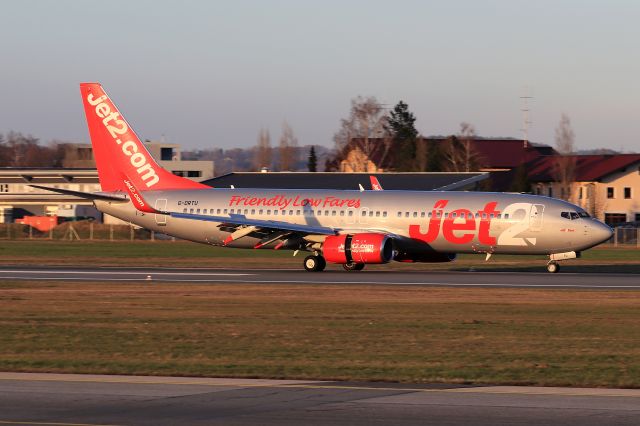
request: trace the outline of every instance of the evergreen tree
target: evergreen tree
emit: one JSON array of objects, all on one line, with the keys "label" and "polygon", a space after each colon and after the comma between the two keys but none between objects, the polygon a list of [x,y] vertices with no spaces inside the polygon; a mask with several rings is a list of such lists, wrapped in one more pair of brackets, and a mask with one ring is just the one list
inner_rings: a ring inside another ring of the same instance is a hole
[{"label": "evergreen tree", "polygon": [[515,175],[509,189],[512,192],[524,193],[531,192],[531,183],[529,179],[527,170],[525,165],[520,165],[515,171]]},{"label": "evergreen tree", "polygon": [[438,141],[430,141],[428,144],[427,154],[426,169],[425,171],[430,172],[443,172],[443,167],[442,163],[443,161],[443,155],[441,145]]},{"label": "evergreen tree", "polygon": [[406,103],[400,100],[390,113],[387,125],[387,128],[390,132],[393,138],[394,146],[394,166],[397,171],[416,171],[418,162],[416,160],[416,141],[418,133],[415,127],[415,123],[416,119],[413,113],[410,112]]},{"label": "evergreen tree", "polygon": [[308,161],[307,165],[309,172],[317,172],[317,158],[314,146],[311,146],[310,151],[309,149]]}]

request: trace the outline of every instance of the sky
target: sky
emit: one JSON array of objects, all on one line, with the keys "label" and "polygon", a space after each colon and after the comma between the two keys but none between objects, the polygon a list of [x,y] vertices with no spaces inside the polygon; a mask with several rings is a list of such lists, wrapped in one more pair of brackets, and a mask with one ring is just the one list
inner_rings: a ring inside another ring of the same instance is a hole
[{"label": "sky", "polygon": [[501,1],[380,1],[374,0],[270,1],[38,1],[3,1],[0,28],[0,134],[14,130],[46,140],[89,141],[78,86],[83,81],[99,81],[141,138],[182,144],[185,149],[252,147],[261,128],[268,128],[275,145],[286,119],[301,143],[331,146],[341,118],[348,116],[351,98],[371,95],[390,107],[403,99],[417,118],[416,126],[423,135],[445,135],[457,133],[461,122],[471,123],[479,136],[522,138],[522,96],[531,95],[529,140],[554,145],[554,131],[563,112],[570,117],[578,149],[605,147],[629,152],[640,151],[639,117],[640,103],[640,1],[505,0]]}]

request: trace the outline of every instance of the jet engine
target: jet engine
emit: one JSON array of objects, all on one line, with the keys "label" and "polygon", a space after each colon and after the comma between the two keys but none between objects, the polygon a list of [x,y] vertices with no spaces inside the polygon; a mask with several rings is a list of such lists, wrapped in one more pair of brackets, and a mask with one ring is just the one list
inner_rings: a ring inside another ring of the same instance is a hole
[{"label": "jet engine", "polygon": [[393,239],[387,235],[375,233],[360,233],[362,234],[330,236],[326,238],[322,247],[323,255],[326,261],[341,264],[375,264],[386,263],[394,259]]}]

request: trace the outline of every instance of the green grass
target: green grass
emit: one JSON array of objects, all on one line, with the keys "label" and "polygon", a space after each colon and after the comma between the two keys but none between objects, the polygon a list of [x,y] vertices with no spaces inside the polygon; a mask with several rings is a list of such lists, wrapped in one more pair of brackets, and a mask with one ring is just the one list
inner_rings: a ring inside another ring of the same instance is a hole
[{"label": "green grass", "polygon": [[8,283],[0,286],[0,370],[100,373],[397,381],[627,387],[640,387],[640,292],[422,288],[418,287],[346,286],[193,285],[109,283]]}]

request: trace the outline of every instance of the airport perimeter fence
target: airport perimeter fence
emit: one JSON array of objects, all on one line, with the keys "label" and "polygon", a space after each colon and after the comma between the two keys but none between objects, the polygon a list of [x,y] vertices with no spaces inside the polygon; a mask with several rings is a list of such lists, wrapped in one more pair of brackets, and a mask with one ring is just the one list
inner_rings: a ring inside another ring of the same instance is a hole
[{"label": "airport perimeter fence", "polygon": [[81,241],[153,241],[157,240],[172,241],[176,240],[172,237],[127,224],[120,225],[95,223],[91,221],[76,221],[72,222],[65,222],[47,231],[41,231],[29,225],[13,223],[7,224],[0,224],[0,240],[29,240],[40,241],[44,240]]},{"label": "airport perimeter fence", "polygon": [[[47,231],[40,231],[28,225],[14,223],[8,224],[0,224],[0,240],[55,240],[78,241],[154,241],[158,240],[167,241],[175,241],[176,239],[163,234],[127,224],[120,225],[95,223],[91,221],[76,221],[74,222],[65,222]],[[619,227],[614,229],[614,236],[605,244],[612,247],[640,248],[640,228],[629,228]]]}]

